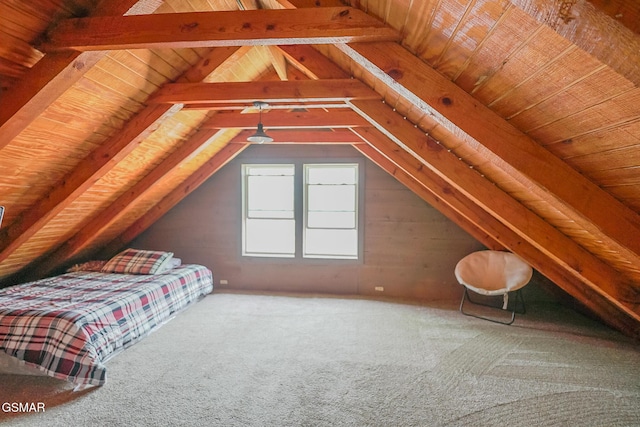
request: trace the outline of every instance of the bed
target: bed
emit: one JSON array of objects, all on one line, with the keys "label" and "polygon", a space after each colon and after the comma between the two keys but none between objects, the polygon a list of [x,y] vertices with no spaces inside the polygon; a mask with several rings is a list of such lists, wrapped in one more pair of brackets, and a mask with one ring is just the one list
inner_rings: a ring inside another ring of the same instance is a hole
[{"label": "bed", "polygon": [[102,386],[106,381],[106,361],[157,329],[181,311],[213,291],[213,273],[206,267],[193,264],[179,265],[171,252],[145,251],[128,249],[97,268],[81,268],[53,277],[0,289],[0,354],[19,360],[19,364],[47,375],[72,382],[78,386]]}]

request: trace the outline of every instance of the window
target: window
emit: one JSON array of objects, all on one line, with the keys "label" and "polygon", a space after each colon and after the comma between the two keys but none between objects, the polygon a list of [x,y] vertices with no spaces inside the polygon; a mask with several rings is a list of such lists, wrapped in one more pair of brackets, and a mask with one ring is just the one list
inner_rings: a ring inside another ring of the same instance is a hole
[{"label": "window", "polygon": [[242,238],[242,256],[338,259],[360,259],[360,246],[359,223],[361,190],[359,185],[361,168],[358,163],[300,163],[284,164],[242,164],[243,221]]},{"label": "window", "polygon": [[294,257],[295,253],[294,183],[294,165],[244,165],[243,169],[244,175],[244,208],[243,255]]},{"label": "window", "polygon": [[334,258],[357,258],[358,254],[357,211],[358,193],[357,188],[358,164],[304,164],[304,220],[303,257]]}]

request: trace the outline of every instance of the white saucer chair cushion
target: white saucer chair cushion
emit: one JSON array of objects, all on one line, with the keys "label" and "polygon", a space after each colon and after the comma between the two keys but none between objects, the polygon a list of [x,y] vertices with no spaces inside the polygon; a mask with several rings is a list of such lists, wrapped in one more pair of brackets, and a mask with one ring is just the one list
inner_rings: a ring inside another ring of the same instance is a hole
[{"label": "white saucer chair cushion", "polygon": [[476,293],[489,296],[503,295],[521,288],[530,281],[533,271],[530,265],[513,253],[500,251],[486,250],[472,253],[461,259],[455,267],[455,275],[458,282]]},{"label": "white saucer chair cushion", "polygon": [[[519,257],[511,252],[485,250],[471,253],[459,261],[455,269],[455,276],[459,283],[472,291],[481,295],[492,296],[502,295],[502,309],[506,310],[509,303],[509,292],[517,291],[529,282],[533,273],[533,268]],[[465,291],[460,307],[460,311],[466,314],[462,308],[466,295]],[[515,317],[515,306],[513,314]]]}]

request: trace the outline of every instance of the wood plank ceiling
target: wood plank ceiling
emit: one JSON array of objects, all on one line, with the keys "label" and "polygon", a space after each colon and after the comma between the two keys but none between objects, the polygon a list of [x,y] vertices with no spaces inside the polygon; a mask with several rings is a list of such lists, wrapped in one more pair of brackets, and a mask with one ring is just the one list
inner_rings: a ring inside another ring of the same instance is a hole
[{"label": "wood plank ceiling", "polygon": [[4,285],[49,274],[73,262],[120,249],[247,146],[246,138],[256,125],[254,99],[269,102],[262,121],[277,143],[351,144],[487,246],[514,251],[610,325],[630,335],[640,337],[640,8],[634,0],[432,0],[418,1],[396,0],[167,0],[34,0],[29,2],[0,0],[0,201],[7,209],[0,235],[0,277]]}]

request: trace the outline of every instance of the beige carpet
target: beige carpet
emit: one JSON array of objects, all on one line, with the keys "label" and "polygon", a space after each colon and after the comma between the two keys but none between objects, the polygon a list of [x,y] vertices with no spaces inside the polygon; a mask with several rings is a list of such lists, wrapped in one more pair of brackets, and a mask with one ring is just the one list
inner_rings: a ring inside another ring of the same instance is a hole
[{"label": "beige carpet", "polygon": [[460,315],[455,306],[436,307],[357,299],[230,294],[213,294],[202,301],[135,346],[108,362],[108,383],[102,387],[74,393],[66,383],[43,377],[0,375],[0,402],[44,402],[45,413],[19,414],[0,412],[0,423],[19,426],[465,426],[640,426],[640,347],[615,332],[565,309],[532,307],[510,327]]}]

